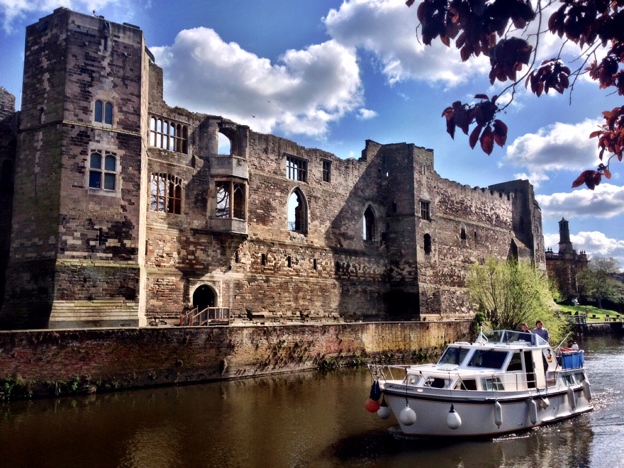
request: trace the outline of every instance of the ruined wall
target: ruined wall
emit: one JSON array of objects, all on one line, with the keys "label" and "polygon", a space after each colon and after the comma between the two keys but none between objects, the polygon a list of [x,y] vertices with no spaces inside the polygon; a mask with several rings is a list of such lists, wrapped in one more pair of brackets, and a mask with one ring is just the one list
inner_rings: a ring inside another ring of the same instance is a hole
[{"label": "ruined wall", "polygon": [[429,354],[434,360],[446,343],[467,338],[468,321],[417,323],[361,323],[326,325],[301,325],[264,327],[148,328],[0,332],[0,381],[18,382],[12,393],[12,398],[31,391],[36,395],[96,392],[136,387],[250,377],[318,368],[322,363],[341,364],[378,358],[397,362],[404,359],[412,362]]}]

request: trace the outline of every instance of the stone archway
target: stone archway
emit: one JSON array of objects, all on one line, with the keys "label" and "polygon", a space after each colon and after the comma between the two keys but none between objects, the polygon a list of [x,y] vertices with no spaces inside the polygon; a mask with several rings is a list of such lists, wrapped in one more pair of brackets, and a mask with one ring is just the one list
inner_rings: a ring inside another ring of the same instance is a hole
[{"label": "stone archway", "polygon": [[215,294],[212,288],[206,285],[201,285],[194,291],[192,299],[193,306],[198,308],[198,311],[201,311],[209,307],[215,307]]}]

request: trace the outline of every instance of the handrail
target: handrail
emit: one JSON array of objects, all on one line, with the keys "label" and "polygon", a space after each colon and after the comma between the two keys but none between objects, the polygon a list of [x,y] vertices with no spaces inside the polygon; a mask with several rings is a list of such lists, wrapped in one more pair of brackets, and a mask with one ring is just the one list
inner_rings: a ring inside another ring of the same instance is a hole
[{"label": "handrail", "polygon": [[229,321],[229,315],[230,309],[222,307],[207,307],[201,310],[196,307],[180,315],[180,326],[206,326],[214,322],[218,322]]}]

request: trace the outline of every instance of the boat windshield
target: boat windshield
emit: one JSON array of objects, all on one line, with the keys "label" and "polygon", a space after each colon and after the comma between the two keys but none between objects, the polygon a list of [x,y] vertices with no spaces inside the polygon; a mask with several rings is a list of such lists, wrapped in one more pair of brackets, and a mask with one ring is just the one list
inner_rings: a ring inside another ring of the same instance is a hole
[{"label": "boat windshield", "polygon": [[469,351],[469,349],[458,347],[448,347],[438,362],[438,365],[450,364],[460,366],[466,357]]},{"label": "boat windshield", "polygon": [[484,368],[497,369],[501,369],[506,359],[508,354],[506,351],[489,350],[476,350],[467,366],[471,367]]},{"label": "boat windshield", "polygon": [[505,330],[496,330],[492,331],[486,331],[482,332],[490,343],[504,343],[508,344],[512,343],[525,342],[538,346],[549,345],[546,341],[538,335],[528,332]]}]

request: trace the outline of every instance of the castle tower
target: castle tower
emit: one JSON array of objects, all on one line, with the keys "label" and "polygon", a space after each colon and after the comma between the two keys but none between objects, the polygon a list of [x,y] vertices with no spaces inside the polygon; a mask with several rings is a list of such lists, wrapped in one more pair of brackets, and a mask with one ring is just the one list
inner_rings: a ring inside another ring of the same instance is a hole
[{"label": "castle tower", "polygon": [[142,31],[135,26],[108,22],[102,17],[85,15],[61,7],[27,28],[21,117],[17,149],[11,252],[0,324],[14,328],[54,328],[80,325],[137,325],[140,321],[140,286],[142,272],[144,205],[141,199],[146,183],[143,172],[146,124],[143,120],[147,103],[147,61]]},{"label": "castle tower", "polygon": [[573,247],[570,239],[568,221],[563,218],[559,223],[559,234],[560,238],[559,245],[559,254],[570,253],[574,253]]}]

